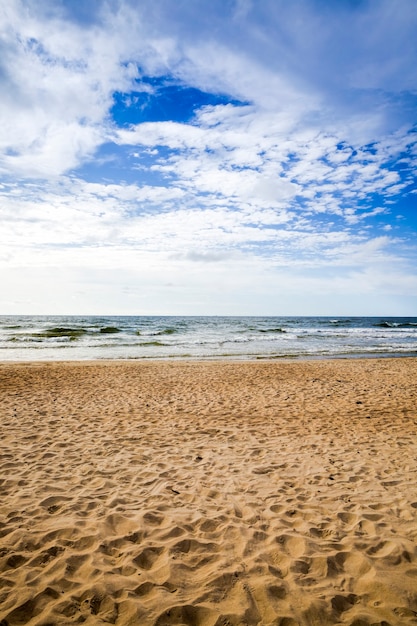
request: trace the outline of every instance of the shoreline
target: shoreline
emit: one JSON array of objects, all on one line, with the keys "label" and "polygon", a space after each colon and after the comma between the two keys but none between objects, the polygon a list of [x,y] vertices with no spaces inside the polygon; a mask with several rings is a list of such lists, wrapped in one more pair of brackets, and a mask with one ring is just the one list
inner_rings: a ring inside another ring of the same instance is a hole
[{"label": "shoreline", "polygon": [[1,426],[0,485],[2,504],[0,511],[0,619],[9,626],[83,623],[152,626],[291,626],[374,625],[407,626],[417,619],[417,389],[417,358],[393,358],[225,361],[164,360],[40,361],[0,362],[0,422]]},{"label": "shoreline", "polygon": [[112,358],[105,357],[101,358],[69,359],[54,358],[48,359],[40,359],[0,360],[0,366],[5,365],[11,365],[37,363],[43,364],[56,363],[77,363],[81,364],[92,363],[103,363],[107,364],[116,363],[145,363],[149,362],[162,363],[169,362],[188,363],[208,363],[213,362],[221,364],[224,363],[252,363],[267,362],[274,363],[278,362],[289,363],[300,363],[312,361],[370,360],[409,359],[417,359],[417,352],[399,353],[367,353],[343,353],[328,355],[279,355],[273,356],[269,355],[263,356],[255,355],[238,357],[238,355],[234,355],[222,357],[210,355],[206,357],[198,356],[194,357],[190,356],[176,356],[158,357],[152,356],[130,357],[122,358],[118,357]]}]

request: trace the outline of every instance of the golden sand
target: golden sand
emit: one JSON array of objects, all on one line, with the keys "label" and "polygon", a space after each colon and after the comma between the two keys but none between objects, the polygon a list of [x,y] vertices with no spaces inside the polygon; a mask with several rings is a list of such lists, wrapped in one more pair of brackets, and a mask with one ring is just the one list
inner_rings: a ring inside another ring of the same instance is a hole
[{"label": "golden sand", "polygon": [[294,362],[181,362],[41,363],[0,365],[0,626],[79,624],[226,626],[417,625],[417,360],[412,358]]}]

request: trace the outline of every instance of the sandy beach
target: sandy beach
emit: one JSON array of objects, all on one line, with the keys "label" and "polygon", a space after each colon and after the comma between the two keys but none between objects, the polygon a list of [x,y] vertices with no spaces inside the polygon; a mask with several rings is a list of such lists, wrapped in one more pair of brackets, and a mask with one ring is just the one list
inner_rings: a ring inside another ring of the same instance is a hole
[{"label": "sandy beach", "polygon": [[339,624],[354,626],[407,626],[417,622],[417,358],[287,362],[97,362],[0,364],[0,626],[79,624],[223,626],[319,626]]}]

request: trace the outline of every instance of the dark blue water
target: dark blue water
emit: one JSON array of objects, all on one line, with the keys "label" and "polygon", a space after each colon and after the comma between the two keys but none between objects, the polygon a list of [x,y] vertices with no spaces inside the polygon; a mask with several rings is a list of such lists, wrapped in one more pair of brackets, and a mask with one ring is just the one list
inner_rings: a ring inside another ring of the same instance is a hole
[{"label": "dark blue water", "polygon": [[1,316],[0,321],[0,361],[52,360],[193,358],[205,359],[305,358],[349,356],[384,356],[417,355],[417,318],[371,317],[220,317],[67,316]]}]

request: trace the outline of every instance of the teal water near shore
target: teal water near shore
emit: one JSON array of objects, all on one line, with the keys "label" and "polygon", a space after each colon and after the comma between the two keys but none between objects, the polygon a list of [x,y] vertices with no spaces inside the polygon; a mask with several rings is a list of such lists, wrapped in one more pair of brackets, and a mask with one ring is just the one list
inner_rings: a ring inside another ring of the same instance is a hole
[{"label": "teal water near shore", "polygon": [[417,317],[205,317],[116,316],[0,316],[0,361],[65,360],[189,358],[198,359],[320,358],[325,357],[386,356],[417,355]]}]

